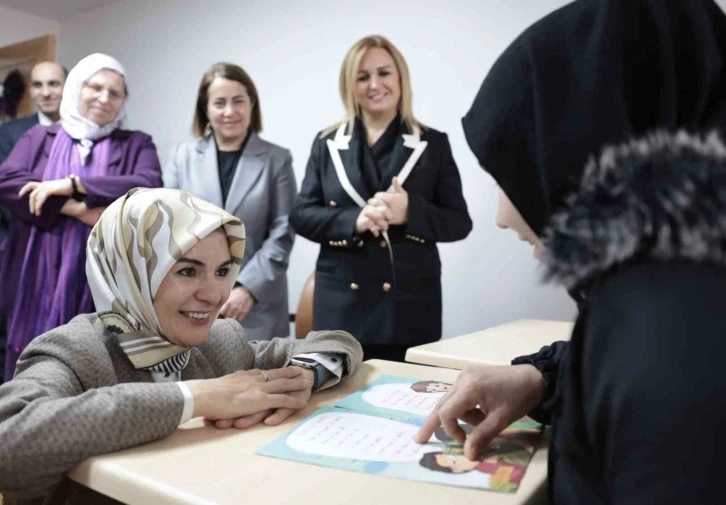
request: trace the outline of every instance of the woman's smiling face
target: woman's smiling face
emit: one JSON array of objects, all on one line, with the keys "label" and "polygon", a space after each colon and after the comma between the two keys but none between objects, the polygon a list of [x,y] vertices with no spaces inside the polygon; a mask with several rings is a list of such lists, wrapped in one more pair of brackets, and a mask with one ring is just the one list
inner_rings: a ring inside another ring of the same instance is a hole
[{"label": "woman's smiling face", "polygon": [[369,115],[386,114],[392,114],[397,111],[401,96],[400,74],[393,58],[389,52],[381,48],[374,47],[365,52],[358,69],[356,88],[356,101],[364,113]]},{"label": "woman's smiling face", "polygon": [[117,118],[121,108],[126,99],[126,91],[124,77],[112,70],[104,69],[97,72],[82,84],[79,109],[82,116],[101,127],[105,126],[111,123]]},{"label": "woman's smiling face", "polygon": [[178,260],[164,278],[154,298],[153,306],[158,318],[164,336],[173,343],[185,347],[196,346],[206,341],[209,336],[212,324],[229,296],[232,285],[228,276],[232,262],[225,232],[221,228],[216,230],[197,243],[194,247]]}]

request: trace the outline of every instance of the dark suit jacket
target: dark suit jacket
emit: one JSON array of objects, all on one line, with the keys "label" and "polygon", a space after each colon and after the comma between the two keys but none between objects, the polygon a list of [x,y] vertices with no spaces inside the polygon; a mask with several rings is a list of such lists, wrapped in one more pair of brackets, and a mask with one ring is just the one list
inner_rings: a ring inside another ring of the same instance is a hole
[{"label": "dark suit jacket", "polygon": [[[44,232],[52,230],[60,223],[69,218],[59,212],[68,197],[64,196],[51,196],[44,203],[40,216],[31,215],[28,205],[28,195],[19,198],[18,192],[28,182],[42,180],[52,145],[60,126],[54,126],[33,128],[22,137],[9,157],[0,167],[0,205],[10,210],[12,217],[7,241],[6,256],[0,269],[0,312],[9,312],[12,308],[28,241],[32,227],[37,227]],[[111,144],[106,176],[81,177],[87,193],[85,203],[90,207],[107,206],[131,189],[137,187],[160,187],[162,183],[160,166],[155,147],[150,136],[140,131],[116,130],[111,134]]]},{"label": "dark suit jacket", "polygon": [[[33,115],[13,120],[0,126],[0,165],[4,162],[21,136],[32,127],[39,124],[39,119],[37,113]],[[2,207],[0,207],[0,246],[2,243],[9,223],[10,213]],[[3,254],[0,251],[0,260]]]},{"label": "dark suit jacket", "polygon": [[39,119],[37,113],[33,115],[13,120],[5,124],[0,126],[0,164],[2,164],[9,155],[15,145],[22,135],[31,128],[39,124]]},{"label": "dark suit jacket", "polygon": [[[368,232],[361,235],[355,233],[355,222],[365,201],[372,196],[364,181],[359,155],[361,138],[356,135],[342,135],[340,130],[314,141],[304,180],[290,216],[290,222],[297,233],[321,245],[316,268],[313,328],[318,329],[345,329],[365,344],[417,345],[437,340],[441,337],[442,311],[439,256],[436,243],[462,240],[473,227],[462,192],[460,178],[446,134],[427,128],[418,137],[405,131],[394,148],[390,161],[394,167],[379,184],[378,191],[384,191],[390,186],[392,177],[413,161],[413,169],[403,185],[409,196],[409,216],[406,224],[389,228],[389,234],[394,261],[392,265],[387,243]],[[340,179],[335,166],[339,156],[346,179]],[[344,187],[349,182],[353,191]]]}]

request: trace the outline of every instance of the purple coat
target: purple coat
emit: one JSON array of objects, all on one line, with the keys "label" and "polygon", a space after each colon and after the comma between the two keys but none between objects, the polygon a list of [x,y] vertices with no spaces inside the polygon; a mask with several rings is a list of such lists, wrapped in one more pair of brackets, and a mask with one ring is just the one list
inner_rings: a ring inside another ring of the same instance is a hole
[{"label": "purple coat", "polygon": [[[29,181],[41,181],[53,143],[60,126],[54,125],[49,127],[37,126],[28,131],[18,142],[9,156],[0,166],[0,206],[7,208],[13,215],[5,245],[6,252],[0,271],[0,312],[9,313],[12,309],[28,240],[33,225],[45,230],[50,230],[66,219],[73,219],[59,213],[68,196],[52,196],[44,203],[40,217],[30,214],[28,196],[19,197],[18,192]],[[107,176],[84,177],[82,181],[87,193],[86,204],[90,207],[107,206],[134,187],[162,187],[160,163],[151,136],[139,131],[116,130],[112,133]]]}]

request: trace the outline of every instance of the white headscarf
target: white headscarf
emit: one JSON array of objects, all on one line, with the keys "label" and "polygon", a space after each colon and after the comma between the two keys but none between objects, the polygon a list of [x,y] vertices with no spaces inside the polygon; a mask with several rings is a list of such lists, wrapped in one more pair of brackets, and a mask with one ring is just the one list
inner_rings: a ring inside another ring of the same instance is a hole
[{"label": "white headscarf", "polygon": [[82,162],[85,166],[85,161],[95,141],[107,136],[113,131],[121,126],[126,114],[125,103],[121,105],[116,119],[109,124],[101,127],[81,115],[80,108],[80,98],[81,90],[85,82],[100,70],[106,69],[114,71],[121,75],[125,79],[125,70],[117,60],[105,54],[96,53],[83,58],[70,72],[67,77],[60,108],[61,124],[64,130],[73,138],[79,141],[79,148]]}]

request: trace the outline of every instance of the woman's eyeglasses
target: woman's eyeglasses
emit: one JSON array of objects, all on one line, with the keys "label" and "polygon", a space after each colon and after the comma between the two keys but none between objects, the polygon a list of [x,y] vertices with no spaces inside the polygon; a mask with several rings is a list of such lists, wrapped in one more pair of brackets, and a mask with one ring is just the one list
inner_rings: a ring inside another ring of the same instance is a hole
[{"label": "woman's eyeglasses", "polygon": [[101,85],[92,83],[84,82],[83,86],[87,91],[93,98],[99,98],[106,92],[109,101],[116,102],[121,102],[124,98],[123,94],[117,90],[109,88],[105,88]]}]

